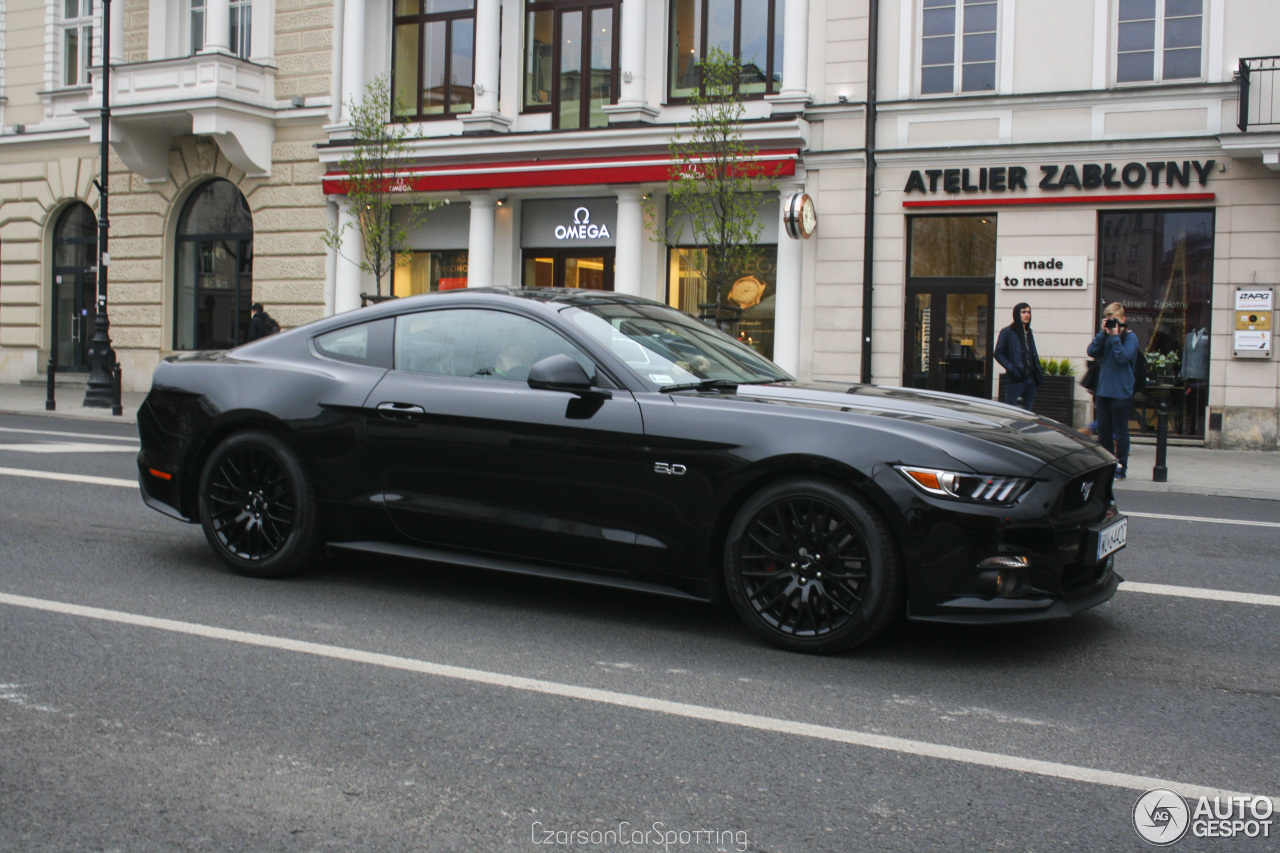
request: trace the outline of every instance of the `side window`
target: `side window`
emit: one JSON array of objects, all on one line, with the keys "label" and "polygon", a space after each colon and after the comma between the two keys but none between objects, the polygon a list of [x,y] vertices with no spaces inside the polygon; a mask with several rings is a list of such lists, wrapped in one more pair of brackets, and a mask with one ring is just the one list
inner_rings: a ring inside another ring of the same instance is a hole
[{"label": "side window", "polygon": [[532,364],[551,355],[566,354],[578,361],[595,383],[596,369],[594,362],[576,346],[556,332],[532,319],[502,311],[479,309],[443,309],[399,316],[396,321],[395,342],[395,369],[408,372],[457,377],[472,377],[499,381],[526,382]]},{"label": "side window", "polygon": [[336,330],[319,335],[313,341],[316,350],[323,355],[337,360],[383,367],[390,367],[390,342],[393,322],[390,317]]}]

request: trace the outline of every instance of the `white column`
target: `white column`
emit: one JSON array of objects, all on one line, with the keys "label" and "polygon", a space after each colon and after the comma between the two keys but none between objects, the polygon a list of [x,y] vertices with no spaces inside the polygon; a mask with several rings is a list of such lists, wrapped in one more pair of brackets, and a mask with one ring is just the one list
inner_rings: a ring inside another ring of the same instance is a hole
[{"label": "white column", "polygon": [[808,90],[807,70],[808,64],[809,2],[786,2],[784,15],[783,76],[781,91],[776,95],[767,96],[766,100],[771,102],[774,113],[792,113],[801,111],[811,97]]},{"label": "white column", "polygon": [[633,295],[642,295],[641,265],[644,240],[643,217],[643,194],[640,188],[629,188],[616,189],[618,202],[616,225],[616,248],[614,282],[615,292]]},{"label": "white column", "polygon": [[230,5],[229,0],[207,0],[205,7],[204,36],[204,46],[201,53],[230,53]]},{"label": "white column", "polygon": [[470,203],[470,222],[468,248],[468,287],[488,287],[493,285],[496,197],[488,193],[467,196]]},{"label": "white column", "polygon": [[645,0],[622,0],[619,21],[615,22],[619,36],[619,50],[620,86],[617,103],[604,106],[604,111],[608,114],[610,123],[652,122],[659,112],[647,102],[646,74],[647,44],[646,25],[647,13]]},{"label": "white column", "polygon": [[[324,306],[324,317],[332,316],[335,312],[336,281],[338,260],[338,252],[326,242],[325,261]],[[336,227],[338,222],[340,203],[330,200],[326,205],[327,228],[331,233]]]},{"label": "white column", "polygon": [[800,355],[801,290],[803,270],[803,240],[794,239],[788,236],[783,218],[787,199],[794,193],[803,191],[803,186],[795,184],[780,185],[775,312],[774,352],[773,359],[778,365],[793,375],[798,375]]},{"label": "white column", "polygon": [[475,16],[475,87],[476,95],[474,107],[475,112],[497,113],[499,108],[498,98],[500,66],[499,62],[500,46],[500,0],[477,0]]},{"label": "white column", "polygon": [[110,6],[110,24],[111,34],[110,43],[107,47],[108,53],[108,60],[111,65],[119,65],[124,63],[124,37],[125,19],[124,0],[115,0]]},{"label": "white column", "polygon": [[500,55],[500,0],[477,0],[475,26],[474,106],[472,111],[459,116],[465,132],[505,132],[509,127],[511,120],[499,113]]},{"label": "white column", "polygon": [[644,103],[646,99],[645,79],[646,41],[646,10],[644,0],[623,0],[621,6],[619,64],[622,79],[619,96],[619,103]]},{"label": "white column", "polygon": [[366,0],[346,0],[343,13],[342,54],[342,83],[340,121],[350,121],[349,104],[361,102],[366,84],[364,71],[365,55],[365,34]]},{"label": "white column", "polygon": [[363,277],[360,267],[360,260],[363,255],[363,239],[358,220],[349,201],[344,198],[338,202],[338,221],[342,236],[342,244],[336,259],[334,303],[334,313],[341,313],[359,308]]}]

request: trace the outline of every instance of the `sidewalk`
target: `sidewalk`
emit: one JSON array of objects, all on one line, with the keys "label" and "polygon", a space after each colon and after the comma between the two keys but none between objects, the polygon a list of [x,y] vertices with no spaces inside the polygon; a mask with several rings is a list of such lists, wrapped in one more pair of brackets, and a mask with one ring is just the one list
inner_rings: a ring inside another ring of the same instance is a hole
[{"label": "sidewalk", "polygon": [[[1156,451],[1155,445],[1134,444],[1131,449],[1128,479],[1116,483],[1116,492],[1139,491],[1250,498],[1280,501],[1280,453],[1209,450],[1199,447],[1169,446],[1167,452],[1168,483],[1152,482]],[[137,410],[146,395],[140,392],[123,393],[123,417],[113,417],[108,409],[83,407],[84,386],[60,385],[56,390],[56,412],[45,411],[45,386],[0,384],[0,413],[43,416],[48,415],[135,424]]]}]

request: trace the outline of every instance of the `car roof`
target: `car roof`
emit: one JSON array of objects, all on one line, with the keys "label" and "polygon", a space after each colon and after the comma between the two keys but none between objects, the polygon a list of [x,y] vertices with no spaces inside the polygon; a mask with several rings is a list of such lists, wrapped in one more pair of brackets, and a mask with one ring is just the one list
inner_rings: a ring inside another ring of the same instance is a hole
[{"label": "car roof", "polygon": [[384,300],[375,305],[327,318],[339,322],[334,325],[344,325],[352,321],[370,320],[420,308],[435,307],[452,300],[503,303],[517,300],[527,303],[563,306],[581,306],[607,304],[632,304],[670,308],[663,303],[643,297],[606,291],[569,288],[540,288],[487,287],[483,288],[465,288]]}]

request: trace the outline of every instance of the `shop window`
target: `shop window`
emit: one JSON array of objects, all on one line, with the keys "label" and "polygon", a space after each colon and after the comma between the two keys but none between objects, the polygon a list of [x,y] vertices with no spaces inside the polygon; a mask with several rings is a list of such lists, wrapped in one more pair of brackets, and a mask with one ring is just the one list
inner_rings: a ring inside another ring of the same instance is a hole
[{"label": "shop window", "polygon": [[911,218],[909,277],[971,277],[994,278],[996,259],[996,221],[994,216],[932,216]]},{"label": "shop window", "polygon": [[252,301],[253,255],[253,231],[252,218],[244,197],[234,185],[225,180],[215,180],[204,185],[191,196],[181,215],[178,224],[175,280],[176,284],[174,348],[208,350],[230,348],[246,342]]},{"label": "shop window", "polygon": [[[1170,394],[1172,431],[1178,435],[1202,437],[1209,385],[1209,334],[1214,246],[1214,214],[1212,210],[1106,212],[1100,215],[1099,306],[1117,302],[1124,306],[1129,331],[1136,334],[1148,369],[1149,383],[1178,390]],[[1152,431],[1155,427],[1155,398],[1147,392],[1135,396],[1134,415],[1138,431]],[[1119,255],[1136,260],[1119,263],[1109,260]]]},{"label": "shop window", "polygon": [[467,287],[468,271],[468,251],[455,251],[425,251],[395,252],[393,258],[392,294],[397,297],[402,297]]},{"label": "shop window", "polygon": [[[232,53],[242,59],[248,59],[251,48],[251,21],[252,15],[251,0],[230,0],[230,16],[229,47]],[[191,53],[195,54],[204,49],[207,15],[207,3],[211,0],[190,0],[190,25]]]},{"label": "shop window", "polygon": [[1204,25],[1203,0],[1119,0],[1117,5],[1116,40],[1116,82],[1122,83],[1157,82],[1175,80],[1200,79],[1202,75],[1202,50]]},{"label": "shop window", "polygon": [[474,102],[474,0],[395,0],[392,47],[392,87],[396,115],[416,119],[447,118],[472,111]]},{"label": "shop window", "polygon": [[717,48],[738,60],[743,70],[736,88],[741,95],[757,97],[780,91],[782,83],[784,0],[670,0],[670,16],[668,86],[669,97],[674,100],[684,99],[705,91],[700,71],[701,64],[712,48]]},{"label": "shop window", "polygon": [[920,90],[923,95],[994,91],[996,87],[996,72],[998,5],[997,0],[922,0]]},{"label": "shop window", "polygon": [[585,3],[580,0],[538,0],[527,4],[523,109],[527,112],[550,111],[555,129],[575,129],[606,126],[609,118],[602,108],[615,101],[618,88],[618,43],[617,22],[621,0],[607,0]]},{"label": "shop window", "polygon": [[92,65],[93,17],[92,0],[64,0],[63,7],[62,36],[61,44],[62,48],[63,85],[67,87],[86,86],[90,84],[89,72]]},{"label": "shop window", "polygon": [[776,291],[776,245],[759,245],[737,269],[725,273],[722,278],[720,299],[718,304],[710,280],[719,276],[713,260],[709,261],[708,250],[703,248],[673,248],[669,254],[668,304],[719,327],[767,358],[772,358],[773,352]]}]

